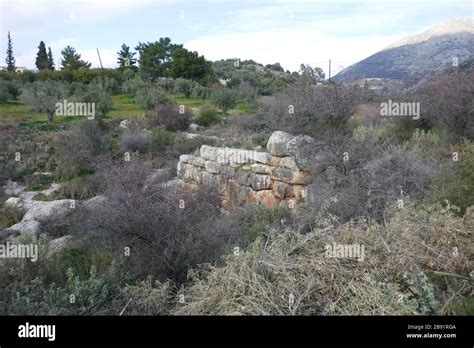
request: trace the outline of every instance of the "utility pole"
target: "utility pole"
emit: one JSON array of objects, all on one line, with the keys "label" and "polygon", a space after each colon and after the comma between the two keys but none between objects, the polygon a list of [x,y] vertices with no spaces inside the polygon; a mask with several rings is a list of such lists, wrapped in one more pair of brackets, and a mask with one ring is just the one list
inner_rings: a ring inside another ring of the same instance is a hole
[{"label": "utility pole", "polygon": [[331,77],[331,59],[329,59],[329,76],[328,81],[330,81]]},{"label": "utility pole", "polygon": [[102,69],[103,69],[103,67],[100,55],[98,48],[96,48],[99,59],[100,64]]}]

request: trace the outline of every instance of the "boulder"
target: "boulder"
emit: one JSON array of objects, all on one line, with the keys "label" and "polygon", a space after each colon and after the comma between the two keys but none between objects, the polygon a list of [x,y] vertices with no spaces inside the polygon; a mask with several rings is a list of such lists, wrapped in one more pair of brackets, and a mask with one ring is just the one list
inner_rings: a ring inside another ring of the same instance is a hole
[{"label": "boulder", "polygon": [[289,156],[288,147],[288,143],[295,137],[283,131],[274,131],[270,137],[267,143],[267,149],[271,155],[278,156]]},{"label": "boulder", "polygon": [[291,141],[288,142],[288,155],[292,157],[295,161],[297,166],[301,169],[305,171],[309,171],[314,173],[318,171],[320,167],[319,163],[321,163],[321,158],[318,154],[321,144],[318,144],[312,137],[308,136],[300,136],[293,137]]},{"label": "boulder", "polygon": [[270,176],[266,175],[255,174],[257,175],[251,175],[251,184],[252,188],[256,191],[265,190],[267,190],[271,188],[271,180]]}]

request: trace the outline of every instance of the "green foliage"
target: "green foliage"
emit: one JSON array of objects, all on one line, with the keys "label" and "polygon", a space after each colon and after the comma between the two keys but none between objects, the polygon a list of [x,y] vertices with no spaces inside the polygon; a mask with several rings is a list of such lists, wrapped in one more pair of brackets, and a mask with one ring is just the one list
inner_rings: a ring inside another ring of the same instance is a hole
[{"label": "green foliage", "polygon": [[163,128],[159,127],[152,130],[149,141],[150,145],[150,149],[152,153],[157,154],[161,153],[174,143],[174,136],[172,132],[168,131]]},{"label": "green foliage", "polygon": [[232,90],[227,88],[220,88],[213,90],[211,93],[211,101],[225,113],[226,111],[235,107],[237,103],[237,97],[236,93]]},{"label": "green foliage", "polygon": [[40,41],[38,48],[38,52],[36,58],[35,64],[39,71],[40,70],[48,69],[49,67],[48,55],[46,51],[46,47],[44,42]]},{"label": "green foliage", "polygon": [[208,75],[212,75],[212,67],[211,63],[206,61],[204,56],[199,56],[197,52],[193,52],[189,51],[182,47],[174,47],[172,51],[172,60],[171,69],[170,73],[172,77],[177,78],[181,78],[193,80],[197,81],[202,80]]},{"label": "green foliage", "polygon": [[130,51],[130,47],[125,44],[122,44],[121,49],[117,54],[118,55],[117,62],[118,65],[120,70],[132,69],[133,70],[137,68],[136,65],[137,60],[133,57],[136,55],[136,52],[132,52]]},{"label": "green foliage", "polygon": [[[446,201],[460,208],[460,214],[464,214],[467,208],[474,205],[474,143],[466,139],[463,143],[452,147],[452,151],[450,151],[451,163],[446,169],[442,171],[435,177],[426,198],[431,201],[436,201],[446,203]],[[455,152],[458,157],[458,161],[454,161]]]},{"label": "green foliage", "polygon": [[55,146],[57,169],[57,175],[61,177],[73,177],[82,173],[87,172],[92,170],[95,157],[107,151],[110,146],[110,141],[101,128],[95,120],[83,120],[74,124],[70,132],[64,134],[57,139]]},{"label": "green foliage", "polygon": [[29,105],[38,111],[46,113],[49,123],[53,122],[53,117],[56,110],[56,103],[61,102],[70,94],[70,86],[63,82],[48,80],[46,81],[36,81],[29,84],[22,88],[22,92],[20,98],[25,104]]},{"label": "green foliage", "polygon": [[81,55],[80,54],[76,52],[75,48],[74,48],[70,46],[66,46],[61,52],[62,56],[61,65],[62,63],[62,69],[71,70],[76,70],[82,68],[90,68],[91,64],[91,63],[88,62],[81,59]]},{"label": "green foliage", "polygon": [[10,34],[10,32],[8,32],[8,41],[7,46],[6,57],[7,71],[15,72],[16,71],[15,60],[13,53],[12,42]]},{"label": "green foliage", "polygon": [[151,110],[156,106],[162,104],[172,104],[172,100],[169,99],[165,93],[161,88],[156,85],[146,84],[139,87],[136,91],[135,96],[135,100],[138,105],[143,108],[147,110]]},{"label": "green foliage", "polygon": [[139,43],[135,49],[139,52],[139,72],[141,77],[148,79],[154,79],[160,77],[165,77],[170,75],[170,72],[172,60],[172,53],[174,48],[182,47],[182,45],[171,44],[171,39],[166,37],[162,38],[155,42]]},{"label": "green foliage", "polygon": [[206,127],[216,123],[219,122],[219,118],[217,109],[209,104],[206,104],[201,107],[198,118],[197,119],[197,123],[202,126],[206,126]]}]

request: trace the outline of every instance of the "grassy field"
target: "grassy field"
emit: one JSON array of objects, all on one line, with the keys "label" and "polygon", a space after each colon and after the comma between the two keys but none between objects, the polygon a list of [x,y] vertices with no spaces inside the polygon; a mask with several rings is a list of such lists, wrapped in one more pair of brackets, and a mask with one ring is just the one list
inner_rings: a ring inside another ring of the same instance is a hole
[{"label": "grassy field", "polygon": [[[23,126],[29,126],[46,130],[55,127],[47,124],[47,118],[45,114],[31,110],[29,106],[18,100],[0,103],[0,123],[4,125],[9,124],[19,124]],[[144,116],[146,111],[135,103],[133,94],[127,93],[118,93],[111,96],[113,105],[107,116],[113,118],[117,117]],[[186,97],[181,94],[168,94],[178,105],[184,105],[189,108],[191,108],[196,112],[205,104],[210,102],[199,98]],[[239,101],[234,109],[227,111],[231,115],[237,115],[248,114],[255,110],[248,109],[245,103]],[[54,118],[54,126],[67,126],[72,121],[79,118],[75,116],[57,116]]]}]

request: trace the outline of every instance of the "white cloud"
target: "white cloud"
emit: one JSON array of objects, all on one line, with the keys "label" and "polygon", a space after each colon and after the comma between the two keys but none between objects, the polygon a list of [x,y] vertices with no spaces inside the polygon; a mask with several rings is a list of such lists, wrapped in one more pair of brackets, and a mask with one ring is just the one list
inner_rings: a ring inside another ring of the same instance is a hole
[{"label": "white cloud", "polygon": [[293,29],[277,29],[270,31],[266,31],[250,33],[239,33],[217,34],[192,40],[185,44],[186,49],[196,50],[205,55],[207,59],[214,60],[237,57],[243,59],[251,59],[264,64],[280,62],[284,68],[292,71],[297,70],[302,62],[314,66],[320,66],[327,74],[329,58],[334,61],[332,75],[336,73],[335,69],[350,65],[349,63],[358,61],[378,51],[399,38],[398,36],[380,36],[376,35],[356,37],[335,37],[318,35],[306,28],[302,27]]}]

